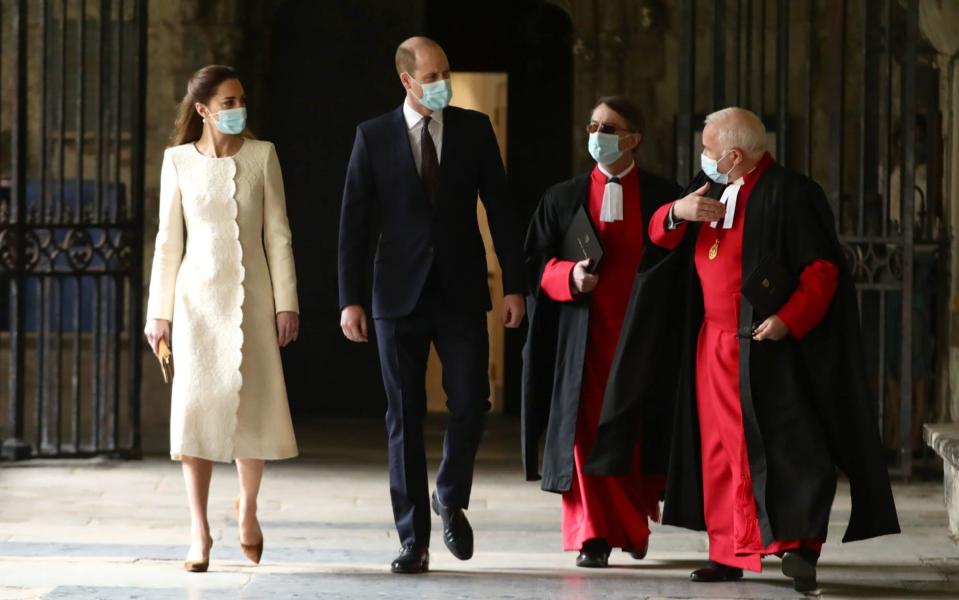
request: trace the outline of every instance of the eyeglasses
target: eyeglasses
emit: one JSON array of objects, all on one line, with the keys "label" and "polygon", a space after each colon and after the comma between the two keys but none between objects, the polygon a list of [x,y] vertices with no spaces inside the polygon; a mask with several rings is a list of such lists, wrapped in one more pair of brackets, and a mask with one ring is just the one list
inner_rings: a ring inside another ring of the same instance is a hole
[{"label": "eyeglasses", "polygon": [[604,122],[602,123],[591,120],[587,126],[587,133],[592,134],[598,132],[606,134],[615,134],[619,132],[633,133],[631,130],[620,127],[616,124]]}]

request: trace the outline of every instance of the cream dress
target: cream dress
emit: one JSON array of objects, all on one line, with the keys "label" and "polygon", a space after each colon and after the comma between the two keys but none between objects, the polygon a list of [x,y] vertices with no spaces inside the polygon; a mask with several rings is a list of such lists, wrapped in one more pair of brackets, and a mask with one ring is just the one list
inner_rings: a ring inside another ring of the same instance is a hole
[{"label": "cream dress", "polygon": [[211,158],[202,155],[192,143],[166,149],[161,171],[159,227],[150,285],[147,318],[171,320],[175,375],[172,386],[170,452],[174,460],[186,456],[224,462],[238,458],[283,459],[298,455],[291,421],[276,332],[275,313],[298,310],[296,280],[281,171],[274,146],[268,142],[247,139],[233,157]]}]

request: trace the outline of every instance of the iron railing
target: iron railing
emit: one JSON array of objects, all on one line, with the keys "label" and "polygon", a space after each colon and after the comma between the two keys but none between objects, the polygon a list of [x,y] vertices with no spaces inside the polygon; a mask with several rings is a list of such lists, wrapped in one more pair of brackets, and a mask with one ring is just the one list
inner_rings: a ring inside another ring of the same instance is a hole
[{"label": "iron railing", "polygon": [[147,0],[17,0],[0,3],[0,43],[4,59],[0,66],[0,86],[14,95],[9,112],[0,113],[0,132],[11,136],[10,154],[0,153],[0,378],[0,435],[3,459],[108,454],[134,457],[140,450],[139,411],[143,229],[144,114],[147,13]]}]

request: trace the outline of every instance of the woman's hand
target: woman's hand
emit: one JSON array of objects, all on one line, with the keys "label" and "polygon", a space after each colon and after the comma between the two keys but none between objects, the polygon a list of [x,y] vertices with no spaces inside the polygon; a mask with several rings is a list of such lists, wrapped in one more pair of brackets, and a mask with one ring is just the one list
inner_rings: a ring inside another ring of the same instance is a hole
[{"label": "woman's hand", "polygon": [[279,347],[286,347],[290,342],[296,341],[298,337],[299,327],[299,314],[292,311],[284,311],[276,314],[276,321]]},{"label": "woman's hand", "polygon": [[169,346],[170,342],[170,321],[163,319],[149,319],[145,327],[144,333],[149,344],[154,353],[157,354],[159,341],[162,339],[166,341]]}]

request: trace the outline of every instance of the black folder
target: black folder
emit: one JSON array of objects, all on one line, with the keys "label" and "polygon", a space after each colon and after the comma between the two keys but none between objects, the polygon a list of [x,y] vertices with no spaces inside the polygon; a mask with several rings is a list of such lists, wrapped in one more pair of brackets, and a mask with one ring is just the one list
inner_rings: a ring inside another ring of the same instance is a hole
[{"label": "black folder", "polygon": [[750,303],[753,307],[759,320],[764,320],[778,311],[789,299],[797,287],[798,283],[796,279],[775,257],[767,255],[763,257],[751,275],[747,278],[742,287],[742,294]]},{"label": "black folder", "polygon": [[602,244],[592,220],[585,207],[581,205],[577,210],[563,240],[561,259],[576,262],[588,259],[592,260],[587,271],[594,274],[598,268],[604,254]]}]

